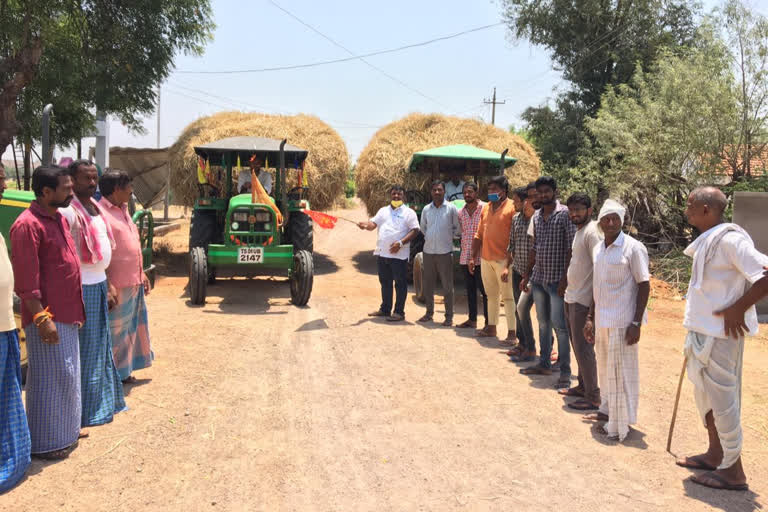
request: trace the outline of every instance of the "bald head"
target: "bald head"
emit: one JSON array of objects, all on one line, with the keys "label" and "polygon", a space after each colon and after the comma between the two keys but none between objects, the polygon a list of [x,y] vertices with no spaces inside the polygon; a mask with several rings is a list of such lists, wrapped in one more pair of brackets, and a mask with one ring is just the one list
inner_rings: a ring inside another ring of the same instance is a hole
[{"label": "bald head", "polygon": [[689,198],[698,206],[706,206],[714,212],[717,216],[721,216],[727,207],[727,199],[724,193],[718,188],[711,186],[697,187],[690,193]]}]

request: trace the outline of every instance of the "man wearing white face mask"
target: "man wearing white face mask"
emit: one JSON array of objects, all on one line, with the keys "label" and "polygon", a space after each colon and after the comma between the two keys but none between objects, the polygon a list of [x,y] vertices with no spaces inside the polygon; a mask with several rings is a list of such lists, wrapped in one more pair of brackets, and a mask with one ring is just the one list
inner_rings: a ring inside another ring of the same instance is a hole
[{"label": "man wearing white face mask", "polygon": [[[382,302],[379,309],[369,314],[369,316],[383,317],[392,322],[403,321],[405,317],[404,310],[407,293],[407,262],[410,255],[410,241],[418,234],[420,227],[416,213],[411,209],[403,204],[404,188],[398,184],[390,189],[390,204],[380,209],[374,217],[368,221],[357,223],[360,229],[371,231],[378,228],[378,235],[377,246],[373,254],[378,255],[377,262],[379,279],[381,286]],[[396,293],[393,312],[393,283]]]}]

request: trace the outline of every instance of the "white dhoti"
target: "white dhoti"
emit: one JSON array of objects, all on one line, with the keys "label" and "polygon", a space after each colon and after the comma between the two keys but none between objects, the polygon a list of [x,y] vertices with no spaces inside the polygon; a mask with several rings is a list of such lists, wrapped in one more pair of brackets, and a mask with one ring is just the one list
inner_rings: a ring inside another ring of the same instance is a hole
[{"label": "white dhoti", "polygon": [[694,386],[694,397],[702,420],[706,426],[706,415],[712,411],[719,438],[724,454],[719,469],[729,468],[737,461],[741,454],[742,444],[742,430],[740,422],[741,402],[741,385],[744,339],[724,339],[689,331],[686,339],[684,351],[688,359],[687,368],[688,376]]},{"label": "white dhoti", "polygon": [[626,328],[597,328],[595,334],[595,346],[598,369],[598,382],[600,382],[602,400],[599,411],[607,415],[609,419],[604,428],[608,435],[623,441],[629,433],[629,426],[636,423],[639,397],[639,355],[638,344],[628,345],[626,341]]}]

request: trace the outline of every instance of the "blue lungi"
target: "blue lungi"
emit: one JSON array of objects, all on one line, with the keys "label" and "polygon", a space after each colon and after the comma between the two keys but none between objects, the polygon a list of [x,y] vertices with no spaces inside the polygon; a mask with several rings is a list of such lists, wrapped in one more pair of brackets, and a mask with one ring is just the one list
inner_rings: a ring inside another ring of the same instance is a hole
[{"label": "blue lungi", "polygon": [[31,445],[29,429],[21,395],[21,373],[19,340],[17,332],[13,331],[0,332],[0,440],[0,493],[12,488],[24,475],[30,463]]},{"label": "blue lungi", "polygon": [[25,327],[26,342],[29,365],[26,384],[26,395],[27,417],[31,438],[32,453],[36,454],[59,450],[69,447],[78,439],[81,419],[81,384],[78,328],[74,325],[55,322],[60,342],[54,345],[43,343],[37,327],[32,323]]},{"label": "blue lungi", "polygon": [[114,414],[125,409],[125,403],[122,385],[113,358],[113,350],[110,329],[107,295],[107,280],[97,284],[83,286],[83,297],[85,308],[86,320],[79,333],[80,347],[82,402],[82,426],[91,426],[100,425],[112,421]]}]

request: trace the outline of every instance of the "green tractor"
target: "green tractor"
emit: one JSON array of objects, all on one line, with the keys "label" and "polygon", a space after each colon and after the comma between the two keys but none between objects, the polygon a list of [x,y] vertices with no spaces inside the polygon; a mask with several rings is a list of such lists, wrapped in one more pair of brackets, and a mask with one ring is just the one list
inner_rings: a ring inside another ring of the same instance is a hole
[{"label": "green tractor", "polygon": [[[414,153],[408,165],[409,172],[424,176],[425,189],[433,181],[440,179],[448,180],[450,176],[472,177],[475,183],[480,184],[480,178],[487,178],[501,174],[507,168],[515,164],[518,159],[506,157],[508,150],[504,150],[501,154],[495,152],[469,145],[454,145],[429,149]],[[416,300],[420,302],[424,302],[422,280],[424,236],[420,233],[410,244],[409,275],[413,282]],[[406,190],[405,201],[416,213],[420,221],[422,209],[431,202],[431,190]],[[460,210],[465,204],[462,193],[456,193],[444,199],[452,204]],[[453,248],[454,262],[458,265],[460,253],[460,240],[455,239]]]},{"label": "green tractor", "polygon": [[[3,194],[2,200],[0,200],[0,231],[6,242],[10,254],[11,249],[9,232],[11,227],[19,215],[30,206],[35,197],[33,192],[7,189]],[[154,233],[154,222],[151,210],[139,210],[132,217],[139,230],[144,270],[153,286],[155,279],[155,267],[152,263],[152,248]],[[20,300],[14,293],[14,313],[20,338],[22,371],[26,374],[27,356],[24,331],[21,323]]]},{"label": "green tractor", "polygon": [[[313,222],[305,212],[311,207],[306,196],[308,189],[300,185],[289,190],[286,179],[286,162],[300,174],[308,152],[279,140],[257,137],[233,137],[194,147],[197,156],[212,165],[221,162],[215,179],[206,178],[207,182],[199,185],[199,196],[195,203],[190,226],[189,245],[190,254],[189,277],[189,291],[192,304],[205,304],[207,285],[215,282],[219,269],[238,276],[265,272],[288,271],[291,300],[294,305],[305,306],[309,300],[313,284]],[[249,162],[253,156],[263,162],[278,162],[273,197],[258,199],[250,193],[237,194],[233,185],[233,169],[237,162]]]}]

